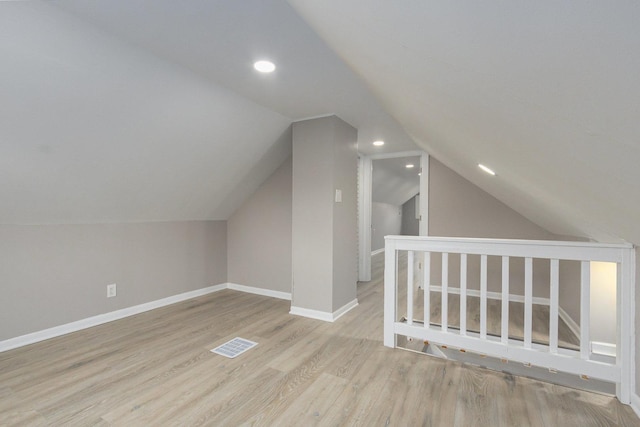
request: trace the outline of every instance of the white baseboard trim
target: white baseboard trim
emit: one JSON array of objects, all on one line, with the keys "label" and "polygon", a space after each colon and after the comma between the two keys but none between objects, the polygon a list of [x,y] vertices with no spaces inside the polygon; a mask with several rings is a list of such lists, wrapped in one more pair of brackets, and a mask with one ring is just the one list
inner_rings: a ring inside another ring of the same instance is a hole
[{"label": "white baseboard trim", "polygon": [[357,306],[358,306],[358,302],[357,298],[349,302],[337,310],[333,312],[332,317],[333,315],[333,321],[337,320],[339,318]]},{"label": "white baseboard trim", "polygon": [[291,306],[290,310],[290,314],[309,318],[329,322],[333,322],[332,313],[314,310],[295,306]]},{"label": "white baseboard trim", "polygon": [[339,318],[358,305],[357,299],[354,299],[337,310],[332,313],[292,306],[291,305],[290,314],[328,322],[334,322]]},{"label": "white baseboard trim", "polygon": [[[576,337],[580,338],[580,327],[562,307],[558,307],[558,316],[565,322],[571,331]],[[550,302],[549,298],[539,297],[533,297],[533,304],[550,306]],[[521,295],[509,294],[509,301],[515,302],[524,303],[524,296]],[[487,292],[487,299],[502,300],[502,295],[498,292]],[[467,296],[480,297],[480,291],[473,289],[467,289]],[[460,294],[460,288],[456,287],[447,287],[450,294]],[[432,285],[429,289],[433,292],[441,292],[441,286]],[[597,348],[607,352],[601,354],[609,355],[611,350],[605,350],[600,347]],[[615,344],[613,351],[615,356]],[[595,343],[596,347],[600,343]]]},{"label": "white baseboard trim", "polygon": [[122,309],[94,316],[47,329],[5,340],[0,342],[0,352],[6,351],[31,344],[71,333],[148,311],[200,296],[219,291],[227,288],[227,284],[221,284],[184,293]]},{"label": "white baseboard trim", "polygon": [[385,249],[383,248],[379,249],[378,249],[371,252],[371,256],[374,256],[385,251]]},{"label": "white baseboard trim", "polygon": [[630,398],[631,402],[630,403],[631,408],[632,408],[638,417],[640,417],[640,396],[637,394],[632,392]]},{"label": "white baseboard trim", "polygon": [[230,283],[225,283],[188,292],[106,313],[79,320],[58,326],[1,341],[0,342],[0,352],[6,351],[38,342],[75,332],[95,326],[124,318],[193,298],[226,289],[230,289],[248,293],[288,300],[291,300],[291,294],[283,292],[276,291]]},{"label": "white baseboard trim", "polygon": [[264,296],[291,301],[292,298],[291,293],[277,291],[261,288],[242,285],[234,283],[227,283],[226,285],[228,289]]},{"label": "white baseboard trim", "polygon": [[580,332],[580,327],[566,311],[561,307],[559,307],[558,310],[558,314],[559,316],[565,323],[576,337],[580,338],[581,333]]},{"label": "white baseboard trim", "polygon": [[[550,301],[548,298],[538,297],[533,297],[533,303],[540,305],[550,305]],[[499,292],[487,291],[487,299],[502,300],[502,294]],[[510,294],[508,299],[512,302],[517,302],[524,303],[524,296],[522,295]],[[473,289],[467,289],[467,296],[480,297],[480,291]],[[448,293],[453,294],[460,294],[460,288],[448,286]],[[441,292],[442,290],[440,286],[435,285],[431,285],[429,289],[433,292]]]},{"label": "white baseboard trim", "polygon": [[597,354],[603,355],[615,358],[616,356],[616,344],[601,342],[591,341],[591,352]]}]

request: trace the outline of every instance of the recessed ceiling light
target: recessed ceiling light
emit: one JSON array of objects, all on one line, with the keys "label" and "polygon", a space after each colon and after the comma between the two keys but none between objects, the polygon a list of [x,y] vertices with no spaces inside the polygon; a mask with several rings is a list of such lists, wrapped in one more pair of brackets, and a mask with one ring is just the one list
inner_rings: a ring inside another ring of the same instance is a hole
[{"label": "recessed ceiling light", "polygon": [[375,146],[382,146],[386,143],[385,142],[381,140],[376,140],[378,141],[374,141],[373,144]]},{"label": "recessed ceiling light", "polygon": [[496,173],[494,171],[487,167],[481,164],[478,164],[478,167],[487,173],[491,175],[496,175]]},{"label": "recessed ceiling light", "polygon": [[261,60],[254,63],[254,68],[258,71],[264,73],[269,73],[274,71],[276,67],[274,63],[269,61],[263,60]]},{"label": "recessed ceiling light", "polygon": [[414,164],[406,164],[406,168],[410,169],[413,168],[414,168]]}]

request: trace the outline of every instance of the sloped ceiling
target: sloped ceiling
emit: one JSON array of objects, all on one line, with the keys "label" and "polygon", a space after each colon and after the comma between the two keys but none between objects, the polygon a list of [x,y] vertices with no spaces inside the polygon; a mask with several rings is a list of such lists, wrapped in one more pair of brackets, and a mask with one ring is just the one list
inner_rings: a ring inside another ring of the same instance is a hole
[{"label": "sloped ceiling", "polygon": [[[289,128],[292,121],[335,113],[359,129],[360,151],[372,153],[371,141],[381,138],[389,142],[380,151],[415,150],[414,141],[448,166],[533,221],[555,233],[640,243],[640,140],[640,2],[530,2],[478,1],[294,0],[179,0],[59,0],[47,2],[0,2],[0,223],[55,223],[211,219],[226,219],[289,153]],[[273,76],[256,76],[250,64],[263,55],[272,58],[279,67]],[[483,162],[498,172],[496,177],[485,176],[475,165]]]},{"label": "sloped ceiling", "polygon": [[[372,150],[370,142],[379,138],[392,142],[378,151],[416,149],[412,138],[384,111],[366,87],[283,0],[204,1],[200,0],[62,0],[45,2],[0,2],[0,223],[70,223],[226,219],[290,153],[290,124],[296,120],[335,113],[358,128],[363,150]],[[258,75],[251,67],[254,61],[266,55],[277,63],[279,69],[271,76]]]},{"label": "sloped ceiling", "polygon": [[[602,240],[625,240],[640,244],[640,77],[640,2],[586,2],[424,1],[391,2],[384,0],[288,0],[301,15],[366,83],[394,118],[433,156],[528,218],[558,234],[577,235]],[[485,176],[477,167],[482,162],[497,171],[497,177]]]},{"label": "sloped ceiling", "polygon": [[[398,206],[402,205],[419,193],[420,188],[420,179],[419,175],[421,158],[418,156],[412,156],[408,157],[402,157],[373,160],[372,165],[372,201],[386,203]],[[407,163],[414,165],[412,168],[406,168]]]}]

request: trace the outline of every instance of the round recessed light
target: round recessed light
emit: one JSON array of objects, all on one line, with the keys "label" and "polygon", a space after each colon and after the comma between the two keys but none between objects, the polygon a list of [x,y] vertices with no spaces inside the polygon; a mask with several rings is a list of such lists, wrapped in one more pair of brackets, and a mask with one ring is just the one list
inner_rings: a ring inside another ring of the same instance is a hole
[{"label": "round recessed light", "polygon": [[373,144],[375,146],[382,146],[386,143],[385,142],[381,140],[376,140],[378,141],[374,141]]},{"label": "round recessed light", "polygon": [[414,164],[406,164],[406,168],[410,169],[413,168],[414,168]]},{"label": "round recessed light", "polygon": [[276,67],[274,63],[270,61],[262,60],[261,60],[254,63],[254,68],[258,71],[264,73],[269,73],[274,71]]}]

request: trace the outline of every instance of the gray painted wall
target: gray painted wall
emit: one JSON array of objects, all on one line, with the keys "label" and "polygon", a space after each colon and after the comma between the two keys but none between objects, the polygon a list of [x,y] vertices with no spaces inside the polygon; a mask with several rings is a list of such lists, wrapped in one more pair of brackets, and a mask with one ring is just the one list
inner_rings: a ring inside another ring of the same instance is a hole
[{"label": "gray painted wall", "polygon": [[[193,221],[189,222],[170,222],[84,225],[0,225],[0,280],[2,291],[0,302],[0,341],[97,315],[226,282],[226,221]],[[117,297],[106,299],[106,286],[111,283],[117,283]]]},{"label": "gray painted wall", "polygon": [[228,282],[271,290],[290,293],[292,276],[292,159],[290,156],[233,215],[229,219],[227,224],[228,234]]},{"label": "gray painted wall", "polygon": [[332,178],[333,156],[332,132],[327,132],[327,118],[293,123],[293,164],[292,235],[292,305],[327,312],[332,312],[332,299],[331,290],[325,287],[332,284],[333,214],[333,182]]},{"label": "gray painted wall", "polygon": [[416,207],[417,195],[416,195],[402,205],[402,220],[401,233],[402,235],[417,236],[419,235],[419,221],[416,217]]},{"label": "gray painted wall", "polygon": [[555,239],[557,236],[540,227],[453,171],[432,157],[430,157],[429,172],[429,227],[430,235],[436,236],[536,239]]},{"label": "gray painted wall", "polygon": [[342,190],[342,203],[333,203],[333,301],[332,311],[335,311],[357,298],[357,251],[358,245],[357,204],[357,130],[350,125],[336,117],[333,117],[334,127],[333,152],[334,160],[333,174],[334,188]]},{"label": "gray painted wall", "polygon": [[371,247],[372,251],[384,248],[385,243],[384,236],[389,235],[400,235],[402,227],[402,207],[386,203],[376,202],[372,202],[372,234]]},{"label": "gray painted wall", "polygon": [[[538,226],[442,164],[430,156],[429,175],[429,234],[433,236],[554,240],[562,238]],[[579,321],[579,279],[580,267],[578,262],[562,262],[560,266],[560,305],[575,321]],[[549,275],[549,264],[540,260],[534,260],[534,296],[549,297],[548,279]],[[510,293],[523,295],[524,291],[524,261],[520,259],[512,259],[510,263]],[[488,257],[488,290],[493,291],[501,291],[501,261],[496,257]],[[479,289],[480,265],[479,256],[468,256],[468,286],[472,289]],[[449,255],[449,278],[451,286],[459,286],[459,256]],[[432,259],[432,280],[434,284],[440,284],[441,271],[440,256],[434,255]]]},{"label": "gray painted wall", "polygon": [[[342,305],[355,298],[356,290],[357,242],[356,205],[356,182],[357,158],[355,147],[357,135],[355,130],[337,117],[333,116],[293,123],[293,184],[292,221],[293,285],[292,306],[331,313]],[[334,201],[335,189],[341,189],[343,200],[339,207]]]}]

